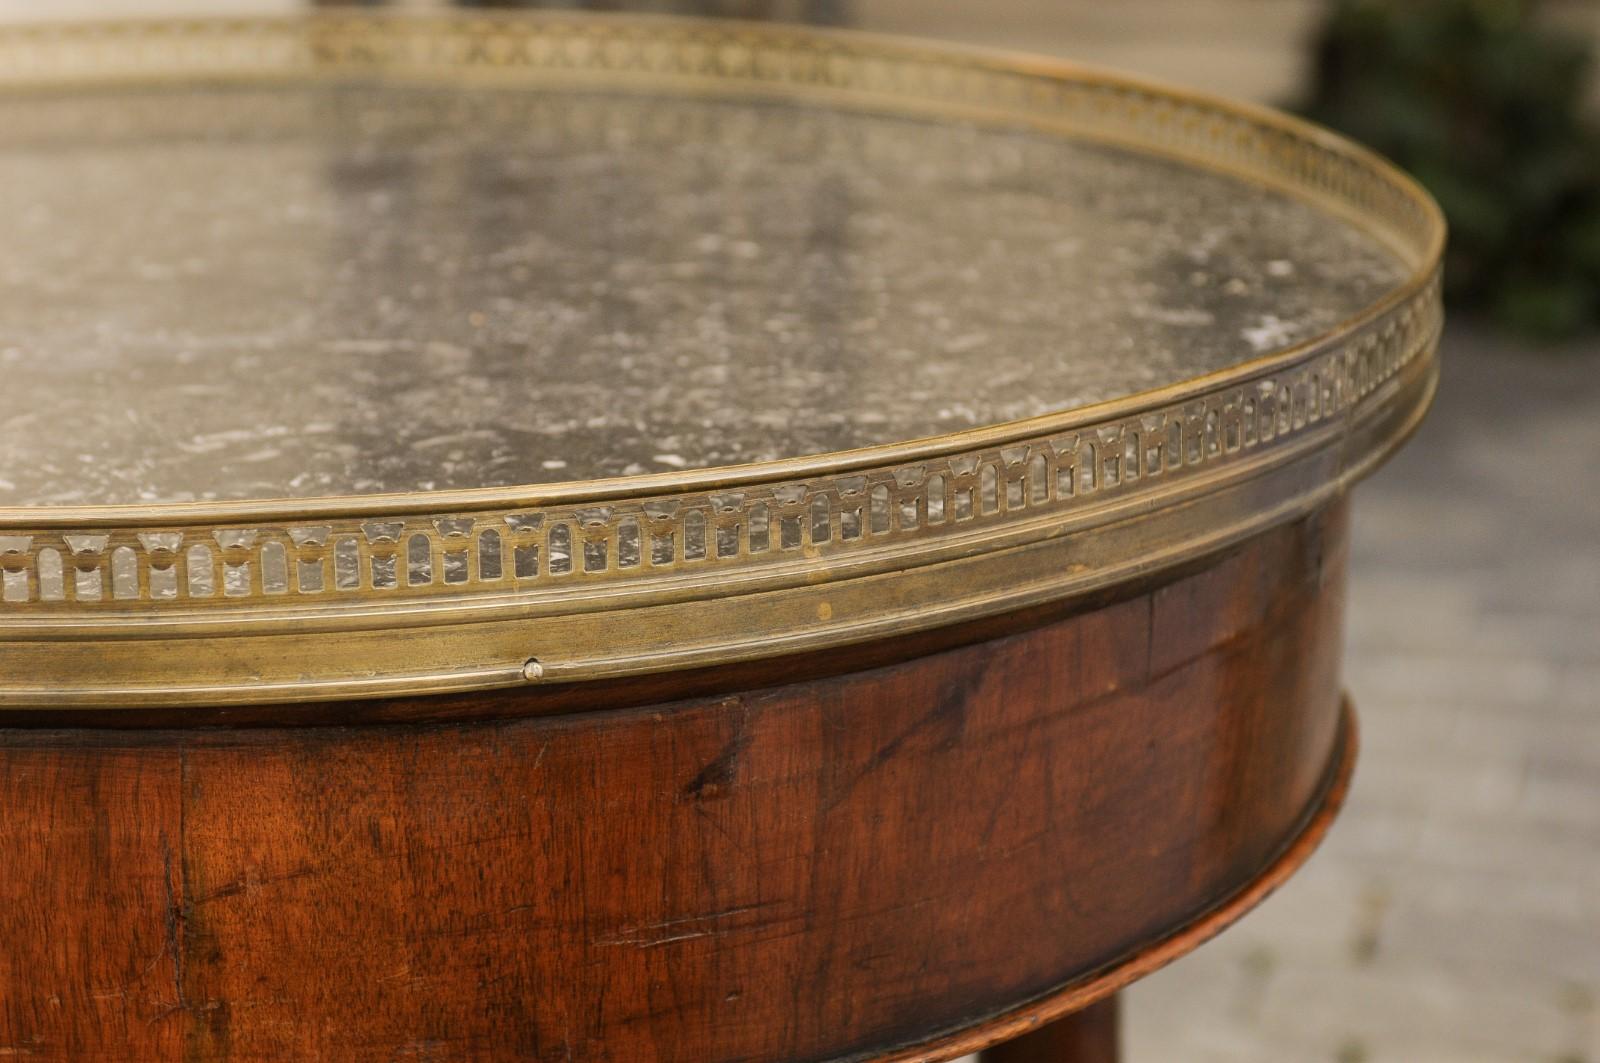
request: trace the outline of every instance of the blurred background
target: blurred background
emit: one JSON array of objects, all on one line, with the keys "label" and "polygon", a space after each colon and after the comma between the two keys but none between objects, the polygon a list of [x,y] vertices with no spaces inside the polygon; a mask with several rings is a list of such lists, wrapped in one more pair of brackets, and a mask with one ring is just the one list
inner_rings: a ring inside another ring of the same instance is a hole
[{"label": "blurred background", "polygon": [[[1600,470],[1600,79],[1591,75],[1600,29],[1600,2],[1580,0],[1170,0],[669,0],[618,2],[578,5],[816,22],[1046,52],[1306,112],[1388,153],[1425,181],[1452,219],[1445,376],[1435,411],[1413,444],[1357,493],[1346,680],[1363,718],[1363,754],[1353,798],[1321,853],[1288,886],[1232,931],[1128,993],[1127,1053],[1132,1062],[1213,1061],[1232,1063],[1600,1063]],[[309,5],[295,0],[0,0],[0,19],[282,12]],[[391,7],[436,8],[445,0],[395,0]]]}]

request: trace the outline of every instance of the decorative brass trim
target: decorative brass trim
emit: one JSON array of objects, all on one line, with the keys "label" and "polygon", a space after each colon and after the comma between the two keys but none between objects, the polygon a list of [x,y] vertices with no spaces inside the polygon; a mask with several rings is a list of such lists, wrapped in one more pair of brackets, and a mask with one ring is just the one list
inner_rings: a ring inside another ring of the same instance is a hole
[{"label": "decorative brass trim", "polygon": [[691,20],[540,15],[324,15],[303,18],[16,28],[0,31],[0,91],[124,81],[333,77],[442,78],[732,95],[772,94],[876,111],[941,115],[1116,142],[1282,190],[1353,221],[1385,241],[1412,271],[1406,281],[1364,313],[1312,341],[1212,375],[1112,402],[948,436],[763,464],[521,488],[318,499],[0,511],[0,707],[219,704],[422,693],[634,674],[812,650],[972,618],[1088,591],[1222,547],[1325,501],[1397,446],[1425,411],[1435,380],[1443,219],[1417,185],[1365,150],[1286,116],[1061,63],[855,34]]}]

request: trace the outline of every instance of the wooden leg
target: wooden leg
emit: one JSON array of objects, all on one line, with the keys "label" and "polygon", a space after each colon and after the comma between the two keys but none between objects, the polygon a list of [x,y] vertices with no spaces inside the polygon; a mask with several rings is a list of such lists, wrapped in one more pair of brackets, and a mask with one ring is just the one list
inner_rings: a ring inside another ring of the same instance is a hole
[{"label": "wooden leg", "polygon": [[1019,1038],[990,1048],[980,1054],[980,1063],[1116,1063],[1119,1059],[1119,997],[1114,995],[1096,1004],[1056,1021]]}]

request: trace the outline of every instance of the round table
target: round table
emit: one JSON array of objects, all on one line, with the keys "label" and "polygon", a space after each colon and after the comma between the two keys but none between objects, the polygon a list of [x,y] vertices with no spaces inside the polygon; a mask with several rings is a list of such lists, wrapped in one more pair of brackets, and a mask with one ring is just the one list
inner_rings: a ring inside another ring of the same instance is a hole
[{"label": "round table", "polygon": [[0,40],[0,774],[0,1044],[35,1059],[746,1060],[1113,1059],[1115,991],[1215,934],[1292,873],[1326,830],[1349,780],[1356,736],[1338,684],[1348,491],[1414,429],[1435,387],[1442,220],[1418,186],[1361,148],[1283,115],[1056,62],[844,33],[673,19],[328,13],[303,18],[7,28]]}]

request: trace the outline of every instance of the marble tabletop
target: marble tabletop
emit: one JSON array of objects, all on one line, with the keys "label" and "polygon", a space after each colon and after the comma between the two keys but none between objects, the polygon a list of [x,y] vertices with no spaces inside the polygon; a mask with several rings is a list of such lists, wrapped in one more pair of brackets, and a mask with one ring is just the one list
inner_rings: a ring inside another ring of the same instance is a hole
[{"label": "marble tabletop", "polygon": [[902,441],[1082,406],[1205,375],[1313,338],[1369,306],[1405,276],[1403,263],[1365,231],[1294,199],[1152,155],[1017,129],[834,109],[814,103],[718,100],[529,88],[355,84],[68,89],[0,98],[0,507],[315,497],[532,484],[731,465]]}]

